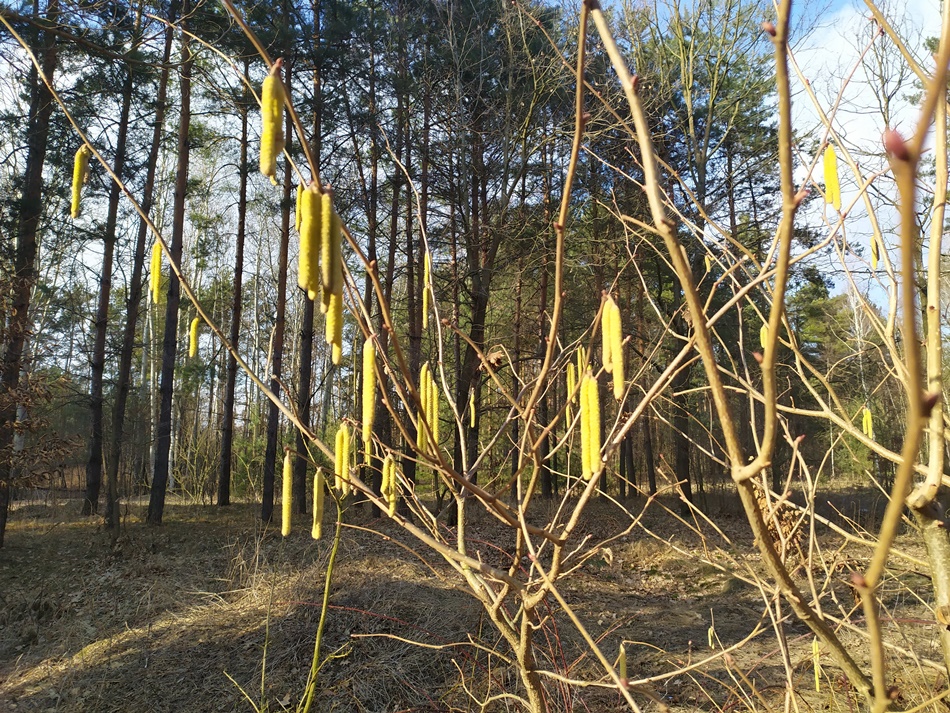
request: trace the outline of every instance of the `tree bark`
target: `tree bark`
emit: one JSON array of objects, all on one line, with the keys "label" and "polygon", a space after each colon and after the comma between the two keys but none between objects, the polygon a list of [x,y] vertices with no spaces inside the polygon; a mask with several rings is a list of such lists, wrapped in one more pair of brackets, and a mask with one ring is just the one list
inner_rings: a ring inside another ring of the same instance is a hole
[{"label": "tree bark", "polygon": [[[172,430],[172,402],[174,387],[174,373],[177,354],[179,306],[180,302],[180,282],[174,271],[170,271],[162,355],[159,415],[156,432],[156,450],[154,472],[146,521],[152,525],[160,525],[162,520],[169,477]],[[177,265],[181,265],[187,186],[190,155],[189,134],[191,111],[191,75],[193,63],[190,34],[186,31],[191,8],[190,0],[183,0],[181,28],[182,64],[180,69],[181,103],[177,149],[178,155],[174,196],[171,250],[171,260]]]},{"label": "tree bark", "polygon": [[[245,85],[241,107],[241,125],[237,227],[233,290],[229,339],[233,349],[238,350],[243,306],[243,270],[247,207],[247,189],[249,168],[248,161],[248,116],[250,97]],[[230,506],[233,452],[235,394],[237,370],[237,360],[233,353],[229,352],[227,358],[227,370],[221,424],[222,440],[219,467],[217,501],[218,506]],[[244,77],[248,79],[249,59],[244,60]]]},{"label": "tree bark", "polygon": [[[0,381],[0,452],[5,454],[11,451],[14,438],[18,404],[21,396],[17,393],[24,347],[30,329],[29,310],[32,291],[36,277],[37,233],[43,209],[42,197],[43,177],[53,98],[32,64],[29,75],[30,102],[27,129],[27,158],[17,225],[14,263],[12,311],[8,324]],[[0,548],[3,544],[9,506],[13,472],[11,458],[0,456]],[[43,74],[52,82],[58,59],[54,32],[43,32],[39,42],[38,52]],[[59,0],[48,0],[45,17],[55,28],[60,10]],[[38,0],[34,0],[34,18],[40,15]]]},{"label": "tree bark", "polygon": [[[81,513],[88,516],[97,512],[103,471],[104,413],[103,380],[105,364],[105,351],[109,314],[119,201],[121,197],[120,184],[114,180],[111,185],[104,238],[104,248],[100,278],[100,285],[95,323],[95,335],[91,363],[90,407],[91,431],[89,457],[86,468],[86,493]],[[133,80],[131,67],[127,67],[123,89],[113,170],[119,181],[123,181]]]}]

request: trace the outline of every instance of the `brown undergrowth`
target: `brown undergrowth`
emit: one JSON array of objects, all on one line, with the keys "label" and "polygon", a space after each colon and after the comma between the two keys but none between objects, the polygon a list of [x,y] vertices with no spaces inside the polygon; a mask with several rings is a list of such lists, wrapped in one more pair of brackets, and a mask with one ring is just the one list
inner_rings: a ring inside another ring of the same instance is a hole
[{"label": "brown undergrowth", "polygon": [[[301,526],[286,540],[258,523],[255,507],[240,505],[222,509],[171,503],[164,527],[145,527],[139,505],[132,505],[116,548],[93,520],[79,517],[79,500],[22,505],[15,509],[0,567],[0,711],[238,711],[295,709],[309,667],[329,544],[309,539],[309,527]],[[600,497],[588,512],[577,537],[604,544],[566,579],[559,589],[607,653],[626,641],[629,671],[645,710],[782,710],[787,672],[769,609],[776,615],[773,593],[757,584],[760,565],[734,502],[710,503],[719,531],[698,519],[689,525],[675,516],[676,502],[651,504],[640,527],[617,539],[630,520],[618,505]],[[420,558],[391,524],[355,507],[349,509],[331,595],[324,651],[334,656],[321,671],[316,711],[478,711],[475,701],[519,686],[518,674],[476,603],[446,567]],[[912,654],[889,650],[900,678],[894,681],[907,701],[926,700],[943,682],[926,659],[939,659],[934,620],[924,593],[931,591],[924,567],[895,556],[882,592],[888,643]],[[860,659],[863,638],[847,629],[863,622],[847,580],[869,552],[828,533],[818,538],[796,575],[808,589],[809,575],[826,614],[840,620],[839,629]],[[815,691],[811,635],[781,608],[777,609],[802,709],[850,710],[855,701],[836,669],[820,656],[820,692]],[[604,683],[602,671],[562,613],[550,601],[538,623],[539,666],[562,677]],[[614,689],[571,686],[553,675],[543,680],[550,711],[626,710]],[[468,528],[474,554],[496,567],[508,567],[511,531],[493,520],[475,519]],[[860,494],[826,507],[827,515],[856,532],[862,525],[842,513]],[[643,509],[643,499],[628,502],[631,512]],[[874,510],[853,508],[871,523]],[[486,710],[507,710],[500,700]]]}]

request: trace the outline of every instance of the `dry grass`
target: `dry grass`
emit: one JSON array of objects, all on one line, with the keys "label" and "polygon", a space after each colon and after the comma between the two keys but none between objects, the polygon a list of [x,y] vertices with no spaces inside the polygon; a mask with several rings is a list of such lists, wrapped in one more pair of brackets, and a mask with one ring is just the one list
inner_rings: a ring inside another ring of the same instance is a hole
[{"label": "dry grass", "polygon": [[[278,711],[295,707],[310,665],[329,542],[312,543],[304,526],[285,542],[275,530],[263,530],[250,505],[221,509],[169,503],[163,528],[144,526],[142,505],[132,505],[117,548],[93,520],[80,518],[78,501],[19,506],[13,511],[0,568],[0,711],[253,711],[253,707],[229,676],[263,709]],[[645,709],[723,710],[783,710],[786,672],[765,607],[770,595],[751,582],[759,570],[742,521],[725,512],[716,519],[728,541],[709,530],[701,538],[659,506],[649,509],[643,529],[612,541],[563,583],[562,592],[610,657],[627,640],[630,678],[660,677],[642,688]],[[482,613],[448,569],[433,560],[423,562],[386,537],[350,527],[345,532],[334,580],[324,651],[338,655],[322,671],[315,711],[477,711],[472,698],[518,688],[517,673],[505,660],[509,654]],[[897,563],[885,588],[889,641],[924,658],[938,658],[926,575]],[[814,693],[811,638],[797,622],[788,619],[784,627],[802,709],[850,710],[850,693],[828,661],[821,694]],[[562,613],[551,608],[536,636],[541,666],[567,676],[597,681],[603,674]],[[837,553],[830,539],[823,551],[829,574],[817,578],[825,610],[860,623],[847,583],[847,564],[858,566],[866,553],[853,546]],[[570,687],[547,678],[546,689],[551,710],[623,710],[618,695],[609,689]],[[922,700],[938,691],[943,679],[925,664],[895,654],[896,679],[907,701]],[[476,519],[469,531],[484,560],[504,567],[511,534],[494,521]],[[594,504],[579,534],[594,544],[617,534],[629,521],[617,507],[603,500]],[[370,522],[368,513],[351,511],[349,520],[415,546],[386,522]],[[682,670],[744,639],[761,624],[763,632],[730,655]],[[860,659],[862,640],[856,633],[850,638]],[[712,622],[716,651],[707,646]],[[266,668],[262,692],[261,669],[266,649]],[[488,710],[515,710],[498,704]]]}]

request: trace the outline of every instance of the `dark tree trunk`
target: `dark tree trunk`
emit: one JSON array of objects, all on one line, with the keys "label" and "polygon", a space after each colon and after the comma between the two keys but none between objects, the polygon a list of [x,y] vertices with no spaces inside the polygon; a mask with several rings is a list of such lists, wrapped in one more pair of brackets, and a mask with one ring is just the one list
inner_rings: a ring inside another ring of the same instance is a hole
[{"label": "dark tree trunk", "polygon": [[[126,410],[131,383],[132,363],[135,347],[136,332],[143,289],[143,278],[146,240],[149,232],[147,222],[140,218],[134,252],[133,269],[129,285],[129,295],[117,376],[116,399],[113,412],[110,457],[107,461],[107,489],[106,520],[109,527],[116,528],[118,524],[118,475],[125,431]],[[158,160],[167,106],[167,91],[173,32],[170,24],[166,30],[156,103],[153,133],[147,161],[147,167],[141,207],[145,214],[149,215],[152,207]],[[176,0],[170,9],[169,22],[174,22],[179,4]]]},{"label": "dark tree trunk", "polygon": [[[305,293],[303,297],[304,307],[300,331],[297,406],[299,417],[304,425],[309,426],[310,422],[313,345],[315,303]],[[293,499],[296,504],[296,513],[307,514],[307,468],[306,445],[302,431],[296,428],[295,444],[296,452],[293,468]]]},{"label": "dark tree trunk", "polygon": [[[17,393],[24,347],[29,331],[29,310],[32,291],[36,276],[35,264],[37,247],[36,238],[43,208],[42,197],[43,175],[53,98],[32,64],[29,75],[30,101],[27,129],[27,157],[16,231],[16,244],[12,293],[12,313],[8,323],[0,384],[0,453],[8,453],[12,448],[19,399]],[[0,459],[0,548],[3,543],[10,501],[12,462],[7,456]],[[57,65],[57,47],[54,32],[44,32],[38,42],[37,53],[44,76],[51,82]],[[55,27],[58,21],[59,0],[48,0],[46,18]],[[33,15],[39,17],[39,2],[35,0]]]},{"label": "dark tree trunk", "polygon": [[[248,164],[248,113],[249,95],[246,86],[241,107],[241,125],[238,204],[236,247],[234,270],[234,280],[229,337],[230,344],[236,350],[239,344],[243,304],[243,277],[244,247],[246,231]],[[222,418],[222,440],[219,467],[217,501],[218,506],[226,506],[230,504],[233,451],[234,417],[236,378],[238,369],[236,356],[229,352],[227,356],[227,369]],[[245,59],[243,76],[248,77],[249,61]]]},{"label": "dark tree trunk", "polygon": [[[119,183],[113,181],[111,185],[104,238],[104,249],[100,274],[100,285],[95,323],[95,333],[91,364],[90,408],[91,430],[89,457],[86,468],[86,493],[81,512],[86,515],[97,513],[103,468],[104,416],[103,379],[105,364],[105,351],[108,323],[118,210],[121,193]],[[113,170],[119,181],[123,180],[133,80],[131,68],[127,68],[123,88],[115,156]]]},{"label": "dark tree trunk", "polygon": [[[177,352],[180,293],[180,282],[174,271],[170,271],[163,342],[159,416],[156,433],[156,450],[154,472],[146,521],[153,525],[161,525],[169,474],[172,427],[172,403],[174,384],[174,374]],[[193,60],[190,45],[191,40],[187,28],[187,19],[190,13],[190,0],[184,0],[181,26],[182,64],[180,69],[181,103],[177,149],[178,155],[174,196],[172,241],[170,246],[171,258],[175,265],[181,264],[190,151],[188,136],[190,127],[191,75]]]}]

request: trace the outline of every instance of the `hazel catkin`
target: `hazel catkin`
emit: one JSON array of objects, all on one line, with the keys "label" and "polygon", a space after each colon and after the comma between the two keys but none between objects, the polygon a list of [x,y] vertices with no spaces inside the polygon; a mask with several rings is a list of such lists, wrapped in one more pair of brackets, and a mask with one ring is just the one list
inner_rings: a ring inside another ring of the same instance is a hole
[{"label": "hazel catkin", "polygon": [[161,277],[162,255],[162,246],[157,240],[153,245],[151,256],[150,269],[150,291],[153,304],[158,304],[161,299]]},{"label": "hazel catkin", "polygon": [[198,331],[200,323],[200,317],[196,317],[191,321],[189,333],[189,358],[193,358],[197,355],[198,341]]},{"label": "hazel catkin", "polygon": [[260,156],[260,169],[262,174],[270,178],[273,185],[277,185],[277,157],[283,152],[285,144],[283,128],[283,122],[285,94],[283,84],[280,75],[282,60],[278,59],[272,67],[268,75],[264,80],[261,91],[261,118],[262,122]]},{"label": "hazel catkin", "polygon": [[832,205],[836,210],[840,211],[841,207],[841,197],[836,154],[833,146],[830,144],[826,147],[823,158],[824,173],[826,188],[826,202]]},{"label": "hazel catkin", "polygon": [[292,506],[292,460],[290,450],[286,450],[283,464],[282,477],[282,512],[281,533],[283,537],[289,536],[291,532]]},{"label": "hazel catkin", "polygon": [[619,307],[609,295],[604,310],[611,316],[606,324],[608,333],[605,338],[609,341],[612,369],[614,398],[618,401],[622,400],[625,388],[624,371],[623,346],[622,319]]},{"label": "hazel catkin", "polygon": [[89,158],[91,154],[90,148],[84,143],[77,151],[74,158],[74,165],[72,187],[71,216],[74,219],[79,217],[81,213],[81,198],[82,188],[88,180],[89,176]]},{"label": "hazel catkin", "polygon": [[362,364],[362,438],[367,459],[370,457],[375,410],[376,374],[376,348],[371,336],[364,341]]},{"label": "hazel catkin", "polygon": [[307,292],[309,299],[316,300],[320,290],[320,279],[319,260],[321,251],[320,238],[321,198],[314,183],[302,191],[299,205],[300,225],[299,231],[300,239],[300,248],[298,266],[298,286]]},{"label": "hazel catkin", "polygon": [[388,505],[388,513],[391,518],[395,514],[398,502],[398,491],[395,459],[390,453],[384,460],[382,467],[382,482],[381,491]]}]

